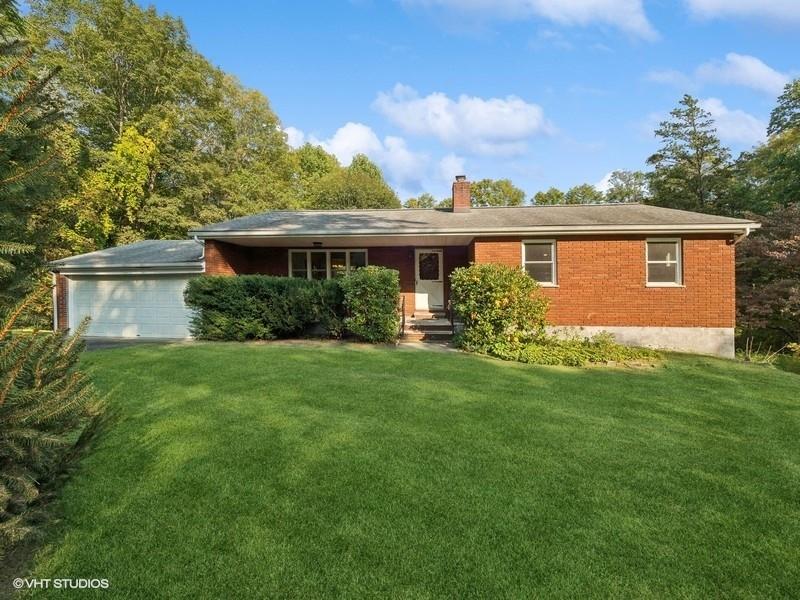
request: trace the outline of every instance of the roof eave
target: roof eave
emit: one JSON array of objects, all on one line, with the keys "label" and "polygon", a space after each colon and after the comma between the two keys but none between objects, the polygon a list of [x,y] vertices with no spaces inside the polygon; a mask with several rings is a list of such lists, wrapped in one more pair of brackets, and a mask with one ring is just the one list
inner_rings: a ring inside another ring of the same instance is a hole
[{"label": "roof eave", "polygon": [[708,233],[731,233],[736,234],[747,233],[760,227],[760,223],[752,222],[741,223],[642,225],[617,225],[541,226],[521,228],[449,228],[427,229],[409,229],[394,231],[368,229],[343,231],[320,230],[314,231],[277,231],[273,229],[216,230],[191,230],[188,235],[203,239],[254,237],[282,238],[289,237],[350,237],[373,236],[400,237],[423,235],[473,235],[500,235],[509,236],[539,234],[549,234],[588,235],[597,234]]},{"label": "roof eave", "polygon": [[107,264],[82,265],[56,264],[51,263],[49,267],[51,272],[67,275],[119,275],[142,274],[169,274],[192,273],[203,273],[205,269],[205,261],[194,261],[185,263],[139,264],[131,265]]}]

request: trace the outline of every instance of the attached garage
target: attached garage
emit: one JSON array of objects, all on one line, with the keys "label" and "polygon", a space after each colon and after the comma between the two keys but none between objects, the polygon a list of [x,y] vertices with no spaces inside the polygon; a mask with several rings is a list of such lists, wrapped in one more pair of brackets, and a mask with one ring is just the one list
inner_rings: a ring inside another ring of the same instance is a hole
[{"label": "attached garage", "polygon": [[125,276],[107,277],[73,277],[69,279],[68,304],[69,326],[72,330],[86,317],[90,318],[87,336],[113,337],[190,338],[188,326],[192,315],[183,302],[183,292],[191,275],[173,276],[165,275],[131,279]]},{"label": "attached garage", "polygon": [[86,336],[124,338],[190,338],[189,325],[192,314],[183,301],[183,292],[189,280],[203,272],[204,267],[203,244],[192,240],[159,240],[148,241],[72,257],[51,264],[56,279],[55,304],[55,327],[61,329],[74,329],[86,317],[91,318]]}]

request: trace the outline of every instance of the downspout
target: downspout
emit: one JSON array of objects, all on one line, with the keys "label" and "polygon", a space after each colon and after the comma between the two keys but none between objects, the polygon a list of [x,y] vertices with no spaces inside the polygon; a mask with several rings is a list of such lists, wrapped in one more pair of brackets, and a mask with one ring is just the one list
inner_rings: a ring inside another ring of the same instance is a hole
[{"label": "downspout", "polygon": [[205,266],[204,262],[205,256],[205,246],[204,242],[199,239],[197,235],[194,235],[192,239],[197,243],[199,243],[202,247],[202,251],[200,259],[201,263],[203,263],[202,267],[203,269],[202,273],[205,273]]},{"label": "downspout", "polygon": [[735,246],[745,238],[749,236],[751,230],[750,226],[746,226],[745,231],[734,238],[732,245]]},{"label": "downspout", "polygon": [[52,280],[52,298],[53,320],[53,331],[56,332],[58,331],[58,315],[57,292],[57,272],[51,272]]}]

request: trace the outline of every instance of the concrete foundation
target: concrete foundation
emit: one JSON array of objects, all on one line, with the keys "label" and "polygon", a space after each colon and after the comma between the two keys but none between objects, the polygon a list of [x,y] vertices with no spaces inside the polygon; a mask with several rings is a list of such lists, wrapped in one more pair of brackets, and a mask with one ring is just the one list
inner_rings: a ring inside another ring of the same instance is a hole
[{"label": "concrete foundation", "polygon": [[618,343],[628,345],[683,352],[711,355],[727,358],[734,358],[734,328],[692,327],[649,327],[589,326],[552,326],[547,329],[556,335],[589,337],[605,331],[612,334]]}]

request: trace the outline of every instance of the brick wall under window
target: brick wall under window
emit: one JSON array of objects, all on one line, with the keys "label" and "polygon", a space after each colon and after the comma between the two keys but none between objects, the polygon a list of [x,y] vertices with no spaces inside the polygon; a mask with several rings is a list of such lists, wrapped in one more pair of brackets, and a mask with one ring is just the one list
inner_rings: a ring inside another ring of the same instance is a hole
[{"label": "brick wall under window", "polygon": [[[556,250],[558,288],[543,288],[543,293],[552,299],[548,319],[554,325],[573,326],[584,325],[617,326],[732,327],[735,323],[735,281],[734,248],[729,237],[683,236],[683,288],[645,287],[645,237],[609,238],[608,237],[559,237]],[[501,263],[521,269],[522,238],[479,238],[469,248],[470,258],[478,263]]]}]

